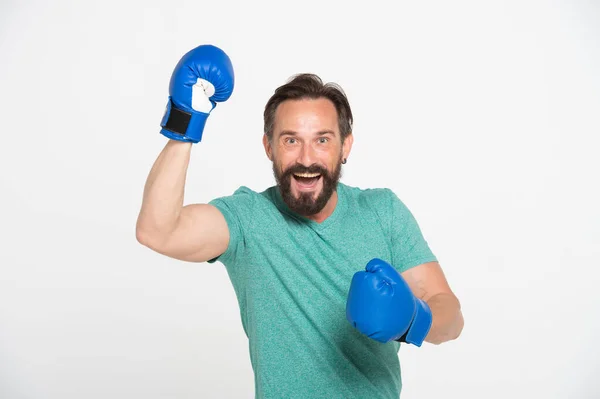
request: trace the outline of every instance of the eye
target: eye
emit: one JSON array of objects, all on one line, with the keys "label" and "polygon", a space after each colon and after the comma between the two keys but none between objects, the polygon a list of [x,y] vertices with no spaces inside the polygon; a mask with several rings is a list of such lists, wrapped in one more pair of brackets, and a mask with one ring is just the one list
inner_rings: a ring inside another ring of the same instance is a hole
[{"label": "eye", "polygon": [[296,139],[292,137],[288,137],[290,138],[286,138],[285,141],[286,144],[294,144],[296,143]]},{"label": "eye", "polygon": [[328,142],[329,140],[329,138],[325,137],[320,137],[318,140],[319,143],[324,144]]}]

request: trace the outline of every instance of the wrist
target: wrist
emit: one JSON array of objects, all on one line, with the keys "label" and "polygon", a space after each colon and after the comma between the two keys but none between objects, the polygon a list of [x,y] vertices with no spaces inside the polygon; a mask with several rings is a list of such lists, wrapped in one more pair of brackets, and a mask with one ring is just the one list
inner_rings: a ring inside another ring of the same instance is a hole
[{"label": "wrist", "polygon": [[[201,141],[203,132],[207,119],[210,114],[196,111],[185,106],[181,106],[175,103],[172,97],[169,98],[161,124],[161,134],[173,140],[196,143]],[[213,103],[213,108],[217,103]]]},{"label": "wrist", "polygon": [[176,151],[187,152],[191,150],[192,146],[193,143],[189,141],[184,141],[172,139],[168,140],[165,146],[168,150],[172,151]]},{"label": "wrist", "polygon": [[408,330],[396,341],[405,342],[420,347],[431,329],[433,319],[431,310],[428,304],[424,301],[418,298],[415,298],[415,312]]}]

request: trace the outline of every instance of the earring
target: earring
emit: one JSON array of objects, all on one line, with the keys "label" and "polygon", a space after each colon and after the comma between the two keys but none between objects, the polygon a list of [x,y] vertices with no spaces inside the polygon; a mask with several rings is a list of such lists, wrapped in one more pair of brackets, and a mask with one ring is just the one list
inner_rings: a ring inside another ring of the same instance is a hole
[{"label": "earring", "polygon": [[345,157],[342,161],[342,164],[346,164],[347,163],[347,159]]}]

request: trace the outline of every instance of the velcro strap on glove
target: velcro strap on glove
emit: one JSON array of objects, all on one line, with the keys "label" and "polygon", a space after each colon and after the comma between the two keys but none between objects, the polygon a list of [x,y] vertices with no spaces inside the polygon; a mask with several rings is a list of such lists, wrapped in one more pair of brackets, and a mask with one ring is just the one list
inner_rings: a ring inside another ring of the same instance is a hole
[{"label": "velcro strap on glove", "polygon": [[432,323],[432,313],[427,303],[421,299],[415,298],[416,310],[410,326],[406,333],[396,341],[412,344],[420,347],[430,330]]},{"label": "velcro strap on glove", "polygon": [[[205,113],[194,111],[189,111],[177,106],[170,97],[163,117],[161,123],[162,128],[160,133],[171,139],[180,141],[197,143],[201,141],[203,132],[209,113]],[[216,103],[213,103],[213,110],[216,105]]]}]

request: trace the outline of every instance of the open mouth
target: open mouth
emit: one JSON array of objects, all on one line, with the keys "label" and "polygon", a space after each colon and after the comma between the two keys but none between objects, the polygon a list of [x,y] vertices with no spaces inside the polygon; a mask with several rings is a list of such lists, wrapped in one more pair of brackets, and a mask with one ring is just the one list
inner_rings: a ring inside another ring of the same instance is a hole
[{"label": "open mouth", "polygon": [[299,188],[304,189],[311,189],[315,187],[321,177],[321,173],[294,173],[293,176],[296,183]]}]

